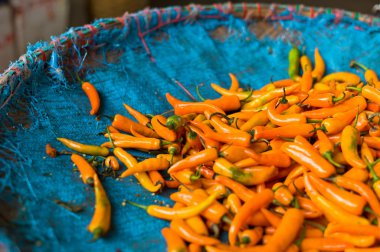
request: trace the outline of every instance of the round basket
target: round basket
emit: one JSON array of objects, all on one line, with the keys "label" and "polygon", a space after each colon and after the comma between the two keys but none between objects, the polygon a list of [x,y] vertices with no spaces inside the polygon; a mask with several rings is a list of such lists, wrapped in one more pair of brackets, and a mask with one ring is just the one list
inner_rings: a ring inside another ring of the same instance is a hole
[{"label": "round basket", "polygon": [[[375,70],[380,71],[378,43],[380,39],[379,19],[368,16],[341,10],[307,7],[300,5],[233,4],[227,3],[210,6],[194,5],[161,9],[147,9],[135,14],[127,14],[118,18],[100,19],[91,24],[71,29],[48,42],[41,42],[29,46],[27,51],[0,76],[0,158],[0,250],[4,247],[10,251],[165,251],[165,244],[160,231],[168,222],[152,218],[140,209],[122,203],[126,199],[146,205],[156,202],[171,204],[168,194],[152,194],[142,189],[134,179],[116,180],[108,177],[102,182],[109,195],[112,206],[112,229],[106,237],[95,242],[90,242],[91,236],[86,229],[93,213],[94,198],[92,190],[81,182],[78,172],[74,171],[69,158],[64,156],[54,159],[46,157],[44,146],[48,143],[62,149],[56,138],[64,137],[86,143],[99,144],[104,140],[96,134],[103,131],[110,122],[104,116],[98,121],[88,114],[89,105],[76,76],[93,83],[101,95],[102,106],[101,115],[125,114],[121,105],[125,102],[145,113],[155,114],[170,110],[170,106],[164,98],[165,93],[169,92],[184,100],[190,99],[177,82],[181,83],[194,95],[197,84],[204,83],[202,94],[209,97],[217,97],[208,85],[212,82],[227,86],[229,82],[228,72],[233,72],[244,85],[258,88],[272,80],[287,78],[288,52],[292,45],[302,48],[307,55],[312,56],[315,46],[319,48],[327,64],[327,71],[356,71],[349,68],[349,60],[356,59]],[[67,203],[76,206],[77,212],[68,210]]]}]

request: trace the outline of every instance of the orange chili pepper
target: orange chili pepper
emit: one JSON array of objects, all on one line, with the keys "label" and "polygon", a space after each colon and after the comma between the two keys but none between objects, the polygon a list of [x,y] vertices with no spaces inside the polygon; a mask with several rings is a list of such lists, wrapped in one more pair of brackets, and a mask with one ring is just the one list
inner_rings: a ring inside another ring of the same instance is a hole
[{"label": "orange chili pepper", "polygon": [[197,133],[193,131],[189,128],[189,130],[190,131],[186,132],[186,142],[181,151],[182,156],[183,155],[191,148],[192,148],[199,151],[202,147],[202,145],[200,139],[200,138]]},{"label": "orange chili pepper", "polygon": [[232,127],[222,121],[220,117],[218,117],[216,113],[210,114],[209,111],[205,111],[205,114],[208,119],[209,117],[209,121],[211,125],[216,131],[216,132],[225,133],[237,133],[247,135],[249,135],[248,137],[250,137],[250,135],[248,133]]},{"label": "orange chili pepper", "polygon": [[256,92],[245,91],[240,92],[238,91],[231,91],[227,89],[225,89],[218,85],[214,83],[211,83],[211,87],[218,93],[225,96],[230,96],[235,95],[241,100],[246,100],[250,98],[254,98],[258,97],[263,93],[257,92],[256,91],[257,94],[254,93]]},{"label": "orange chili pepper", "polygon": [[300,58],[300,63],[302,71],[302,72],[311,71],[312,69],[312,64],[310,58],[306,55],[302,55]]},{"label": "orange chili pepper", "polygon": [[359,63],[355,61],[351,61],[350,63],[350,67],[355,67],[355,66],[359,67],[365,71],[364,77],[365,77],[366,82],[373,85],[378,89],[380,84],[379,79],[375,71],[371,69],[368,68],[362,64]]},{"label": "orange chili pepper", "polygon": [[[188,247],[188,251],[191,252],[202,252],[202,246],[198,244],[192,243],[190,243]],[[186,252],[186,250],[184,251]]]},{"label": "orange chili pepper", "polygon": [[368,110],[372,112],[380,112],[380,104],[379,104],[372,102],[368,102],[367,106],[367,110]]},{"label": "orange chili pepper", "polygon": [[376,137],[364,136],[363,139],[364,142],[370,147],[375,149],[380,150],[380,137]]},{"label": "orange chili pepper", "polygon": [[134,130],[133,125],[131,125],[130,130],[131,135],[136,136],[134,137],[145,138],[145,136],[141,134]]},{"label": "orange chili pepper", "polygon": [[248,155],[250,157],[256,160],[259,164],[267,166],[275,166],[281,168],[286,168],[290,166],[291,162],[291,160],[288,155],[287,155],[283,152],[280,150],[270,150],[259,154],[255,153],[252,149],[245,148],[247,149],[244,149],[244,153]]},{"label": "orange chili pepper", "polygon": [[54,158],[57,156],[57,151],[54,147],[53,148],[49,142],[47,145],[46,143],[45,150],[46,154],[51,157]]},{"label": "orange chili pepper", "polygon": [[200,235],[198,234],[189,227],[184,220],[180,219],[175,219],[171,221],[170,228],[175,232],[183,239],[188,242],[189,242],[201,245],[212,245],[220,243],[220,241],[214,238],[209,237]]},{"label": "orange chili pepper", "polygon": [[243,159],[249,158],[249,154],[248,156],[245,152],[246,147],[234,145],[230,145],[226,144],[227,145],[222,146],[219,153],[219,156],[224,158],[233,163],[240,161]]},{"label": "orange chili pepper", "polygon": [[312,124],[295,124],[297,125],[293,125],[283,126],[279,127],[270,129],[266,129],[261,126],[258,126],[254,127],[255,132],[254,139],[257,140],[261,138],[269,140],[271,139],[278,138],[293,138],[299,135],[305,137],[309,137],[313,135],[314,128]]},{"label": "orange chili pepper", "polygon": [[322,123],[321,122],[322,127],[324,127],[327,132],[327,134],[336,134],[340,132],[344,129],[344,127],[348,125],[355,119],[356,115],[363,111],[355,110],[351,110],[344,112],[335,114],[332,118],[330,118],[324,119]]},{"label": "orange chili pepper", "polygon": [[308,177],[309,177],[310,181],[315,188],[327,199],[338,205],[347,211],[353,214],[357,215],[361,215],[362,212],[366,204],[366,200],[359,196],[341,189],[332,184],[320,179],[315,175],[313,173],[309,173]]},{"label": "orange chili pepper", "polygon": [[252,158],[247,158],[242,160],[241,160],[235,163],[234,162],[234,166],[241,168],[245,168],[259,165],[259,163],[255,160]]},{"label": "orange chili pepper", "polygon": [[278,215],[272,212],[265,208],[261,208],[260,210],[262,214],[263,214],[270,224],[272,226],[276,228],[280,225],[281,221],[281,217]]},{"label": "orange chili pepper", "polygon": [[96,173],[93,167],[88,163],[86,159],[81,156],[76,154],[72,154],[71,157],[72,162],[76,165],[81,174],[82,179],[85,184],[93,185],[94,183],[94,177],[96,174]]},{"label": "orange chili pepper", "polygon": [[192,184],[199,179],[200,175],[199,173],[198,177],[192,170],[188,169],[184,169],[177,172],[171,174],[171,177],[176,180],[177,180],[182,184],[189,185],[187,184]]},{"label": "orange chili pepper", "polygon": [[331,175],[335,174],[335,168],[316,151],[313,147],[307,140],[302,137],[297,137],[298,139],[302,139],[306,142],[302,144],[294,143],[284,143],[281,148],[281,150],[290,156],[293,160],[309,169],[313,172],[318,176],[322,178],[326,178],[331,176]]},{"label": "orange chili pepper", "polygon": [[334,179],[337,185],[349,190],[351,190],[357,193],[367,200],[368,203],[374,212],[378,215],[380,215],[380,203],[378,199],[374,193],[369,186],[360,181],[346,177],[342,176],[338,176]]},{"label": "orange chili pepper", "polygon": [[325,231],[325,235],[328,236],[334,233],[345,233],[353,235],[368,236],[373,236],[377,239],[380,240],[380,228],[376,226],[370,225],[349,224],[348,224],[329,223]]},{"label": "orange chili pepper", "polygon": [[120,133],[120,131],[119,131],[115,128],[112,126],[107,126],[109,132],[112,133]]},{"label": "orange chili pepper", "polygon": [[107,156],[109,155],[109,151],[107,148],[99,146],[93,145],[87,145],[64,138],[57,138],[58,142],[59,141],[67,147],[75,151],[86,154],[94,156]]},{"label": "orange chili pepper", "polygon": [[105,235],[109,231],[110,227],[111,219],[111,205],[106,193],[97,175],[98,174],[94,174],[93,181],[94,179],[95,202],[95,210],[91,221],[87,228],[93,235],[93,240],[97,240],[101,236]]},{"label": "orange chili pepper", "polygon": [[372,163],[374,162],[374,156],[371,149],[368,146],[365,142],[363,144],[362,142],[361,149],[361,157],[364,162],[367,163],[367,162],[371,164]]},{"label": "orange chili pepper", "polygon": [[265,207],[272,201],[273,197],[273,193],[270,189],[266,189],[259,193],[254,195],[249,201],[245,202],[243,206],[241,207],[239,211],[235,216],[230,226],[228,234],[229,243],[232,245],[235,245],[236,239],[236,237],[240,229],[249,216],[258,211],[260,208]]},{"label": "orange chili pepper", "polygon": [[166,119],[164,116],[160,115],[156,115],[151,119],[151,123],[153,128],[158,135],[164,139],[172,142],[176,141],[177,137],[177,135],[175,131],[170,129],[165,125],[166,123]]},{"label": "orange chili pepper", "polygon": [[343,174],[343,176],[349,178],[364,182],[366,182],[368,180],[369,176],[369,172],[365,169],[353,167],[354,168],[349,169],[346,173]]},{"label": "orange chili pepper", "polygon": [[301,229],[304,221],[304,217],[303,212],[295,208],[291,208],[286,211],[282,219],[280,224],[277,228],[274,234],[271,238],[269,243],[265,245],[264,251],[284,251],[293,243]]},{"label": "orange chili pepper", "polygon": [[222,95],[220,98],[211,100],[211,99],[204,100],[203,102],[207,104],[211,104],[217,107],[226,112],[238,110],[241,106],[240,100],[238,96],[236,95]]},{"label": "orange chili pepper", "polygon": [[375,87],[369,86],[367,85],[363,87],[361,91],[362,96],[367,99],[378,104],[380,104],[380,91]]},{"label": "orange chili pepper", "polygon": [[326,77],[322,78],[321,82],[327,82],[333,80],[340,82],[344,82],[352,84],[356,84],[356,85],[360,83],[360,78],[358,75],[348,72],[336,72],[325,76]]},{"label": "orange chili pepper", "polygon": [[207,179],[213,179],[215,174],[213,171],[213,170],[210,169],[205,166],[201,166],[199,169],[199,171],[201,175],[202,176]]},{"label": "orange chili pepper", "polygon": [[[364,111],[360,113],[359,114],[357,120],[356,125],[353,125],[354,127],[360,131],[365,131],[370,129],[369,120],[366,112]],[[367,107],[368,109],[368,106]]]},{"label": "orange chili pepper", "polygon": [[168,168],[169,166],[169,161],[163,158],[148,158],[143,161],[131,167],[125,171],[120,175],[120,178],[124,178],[133,174],[155,170],[163,170]]},{"label": "orange chili pepper", "polygon": [[[124,148],[135,148],[147,150],[158,150],[160,149],[162,145],[162,141],[158,139],[154,138],[149,138],[145,137],[143,138],[139,137],[135,137],[126,135],[126,136],[121,139],[115,140],[113,142],[114,146]],[[103,147],[111,148],[112,146],[111,142],[106,142],[101,145]],[[114,134],[119,134],[117,133],[111,133],[111,135]]]},{"label": "orange chili pepper", "polygon": [[169,174],[172,173],[176,172],[180,170],[189,168],[193,168],[197,167],[197,166],[210,161],[214,161],[218,156],[218,152],[217,150],[213,148],[209,148],[201,151],[196,154],[189,156],[184,159],[179,161],[171,166],[168,171]]},{"label": "orange chili pepper", "polygon": [[208,110],[212,113],[219,112],[217,113],[226,114],[223,110],[216,106],[212,104],[203,102],[185,102],[174,98],[170,93],[166,93],[166,98],[171,105],[173,106],[175,115],[183,115],[193,113],[202,113],[206,110]]},{"label": "orange chili pepper", "polygon": [[343,209],[339,206],[326,199],[326,198],[320,195],[311,183],[309,177],[306,172],[304,175],[304,180],[307,194],[310,198],[317,206],[323,213],[328,221],[331,222],[344,223],[351,224],[349,223],[356,224],[362,224],[367,225],[369,224],[368,220],[362,217],[359,217],[348,212]]},{"label": "orange chili pepper", "polygon": [[337,167],[342,167],[342,165],[334,161],[333,156],[334,146],[330,140],[327,136],[322,130],[318,130],[317,132],[317,136],[319,141],[319,151],[321,155],[325,158],[332,164]]},{"label": "orange chili pepper", "polygon": [[257,244],[261,239],[263,235],[263,228],[261,227],[256,227],[253,229],[247,229],[238,234],[240,244],[242,244],[246,246],[252,246]]},{"label": "orange chili pepper", "polygon": [[100,106],[100,98],[98,92],[94,86],[91,83],[87,82],[83,82],[82,84],[82,88],[85,93],[90,101],[91,107],[90,115],[94,115],[98,113]]},{"label": "orange chili pepper", "polygon": [[336,238],[343,241],[347,242],[355,246],[356,247],[364,247],[364,248],[372,246],[375,242],[375,237],[373,236],[363,236],[353,235],[345,233],[333,233],[328,236],[324,236],[327,237]]},{"label": "orange chili pepper", "polygon": [[287,186],[280,182],[277,183],[272,186],[272,190],[274,191],[274,198],[283,205],[287,206],[290,205],[294,198],[287,187]]},{"label": "orange chili pepper", "polygon": [[314,68],[312,72],[312,77],[318,81],[321,80],[321,79],[325,72],[325,65],[324,61],[319,52],[318,48],[315,48],[314,54],[314,58],[315,64]]},{"label": "orange chili pepper", "polygon": [[316,249],[319,251],[347,251],[346,249],[353,247],[353,245],[347,242],[334,238],[305,238],[301,243],[301,251],[304,251],[312,249]]},{"label": "orange chili pepper", "polygon": [[117,160],[114,156],[109,156],[105,159],[104,163],[107,168],[110,168],[115,171],[119,170],[120,168],[119,164]]},{"label": "orange chili pepper", "polygon": [[342,133],[341,142],[341,148],[344,156],[347,161],[351,166],[364,169],[366,168],[366,164],[361,159],[358,153],[357,147],[359,139],[359,133],[357,129],[350,125],[349,125],[344,128],[344,129]]},{"label": "orange chili pepper", "polygon": [[229,211],[235,215],[239,210],[241,207],[241,203],[240,199],[235,193],[232,193],[227,197],[226,202],[226,207]]},{"label": "orange chili pepper", "polygon": [[243,185],[227,177],[219,175],[217,175],[214,180],[224,185],[233,191],[241,200],[245,202],[251,199],[255,194],[255,193]]},{"label": "orange chili pepper", "polygon": [[274,124],[280,126],[285,126],[293,124],[305,124],[306,122],[306,118],[304,115],[300,114],[293,114],[283,115],[277,112],[276,109],[276,104],[278,104],[279,100],[280,99],[275,99],[269,103],[267,110],[267,115],[270,121]]},{"label": "orange chili pepper", "polygon": [[196,127],[190,125],[189,128],[198,135],[201,139],[201,143],[207,148],[213,148],[218,149],[220,148],[220,144],[219,142],[207,137],[206,136],[201,130]]},{"label": "orange chili pepper", "polygon": [[324,108],[318,109],[302,112],[302,114],[311,119],[324,119],[328,117],[330,117],[337,113],[345,112],[351,110],[361,110],[361,111],[365,109],[367,105],[365,98],[361,96],[356,96],[352,98],[347,100],[342,103],[332,107],[328,108]]},{"label": "orange chili pepper", "polygon": [[149,118],[144,115],[130,106],[124,103],[123,104],[123,105],[129,114],[130,114],[141,124],[145,126],[149,126],[150,125],[150,121]]},{"label": "orange chili pepper", "polygon": [[372,248],[348,248],[343,251],[347,252],[378,252],[380,251],[380,247],[374,247]]},{"label": "orange chili pepper", "polygon": [[298,192],[302,192],[305,187],[304,180],[303,176],[302,176],[300,177],[299,177],[293,180],[288,186],[289,190],[293,195]]},{"label": "orange chili pepper", "polygon": [[159,136],[151,129],[141,124],[135,122],[130,119],[119,114],[116,114],[113,119],[112,126],[119,130],[121,130],[128,133],[132,133],[130,132],[131,126],[137,132],[147,137],[158,138]]},{"label": "orange chili pepper", "polygon": [[232,91],[237,91],[237,90],[239,87],[239,82],[237,78],[234,74],[230,73],[229,72],[229,76],[231,80],[231,84],[229,90]]},{"label": "orange chili pepper", "polygon": [[203,235],[208,236],[209,234],[208,230],[206,225],[202,219],[199,215],[189,218],[188,217],[185,221],[195,232],[201,235]]},{"label": "orange chili pepper", "polygon": [[[307,64],[309,65],[305,66],[305,71],[304,69],[303,74],[300,81],[301,83],[301,91],[303,92],[307,92],[312,88],[313,82],[312,72],[312,68],[311,64]],[[302,57],[304,57],[303,55]]]},{"label": "orange chili pepper", "polygon": [[165,181],[161,174],[159,173],[161,172],[155,171],[149,171],[148,173],[149,177],[155,186],[156,185],[161,185],[161,189],[165,184]]},{"label": "orange chili pepper", "polygon": [[181,251],[186,252],[187,250],[186,245],[183,239],[175,232],[171,229],[167,227],[166,227],[162,229],[161,232],[166,242],[168,252],[177,252]]},{"label": "orange chili pepper", "polygon": [[[145,172],[140,172],[142,173],[135,173],[134,175],[135,177],[140,183],[144,188],[151,192],[156,192],[161,189],[162,184],[154,185],[152,182],[149,177]],[[133,167],[133,166],[137,165],[137,161],[134,157],[124,150],[122,148],[116,147],[114,150],[114,155],[123,163],[129,168]]]},{"label": "orange chili pepper", "polygon": [[325,93],[319,94],[321,93],[316,93],[310,94],[300,93],[299,96],[302,101],[302,105],[306,105],[312,107],[324,108],[328,108],[333,107],[336,103],[341,101],[345,99],[347,97],[349,97],[349,92],[344,92],[338,97],[337,97],[332,93]]},{"label": "orange chili pepper", "polygon": [[316,204],[315,204],[309,199],[302,197],[297,196],[296,199],[299,205],[300,209],[302,209],[305,217],[307,219],[320,218],[323,214]]}]

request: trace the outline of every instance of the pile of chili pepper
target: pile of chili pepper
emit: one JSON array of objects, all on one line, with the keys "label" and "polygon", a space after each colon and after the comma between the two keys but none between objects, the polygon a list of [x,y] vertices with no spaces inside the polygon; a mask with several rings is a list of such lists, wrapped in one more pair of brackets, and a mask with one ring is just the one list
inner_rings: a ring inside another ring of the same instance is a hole
[{"label": "pile of chili pepper", "polygon": [[[206,99],[200,97],[202,101],[182,101],[167,93],[165,97],[173,108],[173,116],[145,115],[125,103],[124,108],[135,120],[119,114],[115,115],[104,133],[105,141],[101,146],[86,145],[63,138],[57,139],[73,151],[91,156],[90,160],[73,152],[71,159],[78,168],[83,182],[94,187],[96,202],[94,216],[87,229],[97,238],[105,235],[110,228],[111,205],[99,178],[99,169],[95,166],[100,164],[118,174],[118,178],[134,176],[143,187],[150,192],[158,193],[167,188],[176,188],[169,198],[175,203],[171,207],[156,205],[144,206],[128,201],[130,207],[140,207],[150,216],[170,221],[168,227],[161,230],[169,251],[207,251],[211,252],[232,251],[343,251],[347,252],[380,251],[380,82],[375,72],[354,61],[350,65],[364,71],[364,81],[356,74],[349,72],[337,72],[325,75],[325,62],[316,48],[313,61],[294,47],[289,53],[289,79],[271,82],[258,90],[245,90],[240,87],[237,78],[231,73],[231,87],[224,88],[216,84],[210,86],[221,95],[218,99]],[[91,114],[96,114],[100,106],[100,99],[92,85],[87,82],[84,87],[92,105]],[[156,152],[156,156],[140,160],[129,153],[130,149],[151,153]],[[228,241],[222,241],[220,237],[225,231],[228,235]],[[121,172],[120,161],[127,169]]]}]

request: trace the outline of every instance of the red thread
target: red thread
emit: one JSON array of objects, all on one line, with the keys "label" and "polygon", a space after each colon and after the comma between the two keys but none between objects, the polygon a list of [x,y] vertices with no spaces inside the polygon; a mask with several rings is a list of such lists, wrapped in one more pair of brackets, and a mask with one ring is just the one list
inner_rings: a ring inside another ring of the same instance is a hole
[{"label": "red thread", "polygon": [[247,7],[246,2],[243,2],[242,5],[242,18],[245,19],[247,14]]},{"label": "red thread", "polygon": [[98,31],[98,29],[94,26],[90,24],[87,24],[83,26],[88,29],[89,29],[93,37]]},{"label": "red thread", "polygon": [[12,71],[17,75],[19,75],[21,71],[20,70],[20,69],[16,67],[12,67],[11,66],[10,71]]},{"label": "red thread", "polygon": [[103,29],[107,29],[108,27],[106,26],[108,25],[103,22],[99,22],[100,26],[101,25]]},{"label": "red thread", "polygon": [[314,8],[312,7],[310,7],[310,17],[313,18],[314,18],[315,14],[314,12]]},{"label": "red thread", "polygon": [[41,49],[37,49],[36,52],[39,52],[41,56],[42,60],[42,61],[46,62],[46,56],[45,52]]},{"label": "red thread", "polygon": [[138,31],[138,35],[140,38],[142,42],[144,48],[149,56],[151,60],[152,61],[154,62],[155,61],[147,44],[144,38],[144,34],[141,32],[140,21],[138,16],[134,16],[137,26]]},{"label": "red thread", "polygon": [[162,14],[160,10],[156,9],[154,10],[157,15],[158,21],[158,26],[161,26],[162,24]]},{"label": "red thread", "polygon": [[173,80],[181,89],[185,91],[185,92],[192,100],[196,102],[198,101],[190,92],[182,83],[177,80],[173,79]]},{"label": "red thread", "polygon": [[174,20],[172,21],[174,22],[178,22],[181,18],[181,9],[177,7],[174,8],[177,13],[177,14]]},{"label": "red thread", "polygon": [[256,7],[257,5],[258,17],[261,18],[261,5],[262,4],[258,3],[257,3]]}]

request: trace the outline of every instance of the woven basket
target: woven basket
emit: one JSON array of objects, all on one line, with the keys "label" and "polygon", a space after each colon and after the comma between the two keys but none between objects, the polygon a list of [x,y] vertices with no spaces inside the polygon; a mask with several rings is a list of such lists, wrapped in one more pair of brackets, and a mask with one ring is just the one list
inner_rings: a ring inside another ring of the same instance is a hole
[{"label": "woven basket", "polygon": [[[202,90],[204,96],[217,97],[207,85],[212,82],[228,85],[228,72],[235,72],[242,84],[257,88],[273,80],[287,78],[287,54],[292,44],[298,45],[310,57],[315,47],[319,48],[327,63],[327,71],[354,71],[347,66],[351,59],[356,59],[376,70],[380,70],[378,42],[380,38],[379,19],[370,16],[340,10],[306,7],[301,5],[227,4],[208,6],[192,5],[185,7],[145,10],[135,14],[127,14],[118,18],[100,19],[91,24],[71,29],[48,42],[42,42],[29,46],[27,51],[0,76],[0,200],[0,250],[4,247],[10,251],[76,251],[80,250],[103,251],[162,251],[166,248],[159,231],[169,223],[149,217],[143,210],[121,205],[125,198],[143,204],[149,204],[157,200],[170,205],[167,193],[152,195],[141,188],[134,179],[121,181],[108,178],[103,182],[113,207],[112,229],[107,236],[93,243],[89,242],[91,238],[86,229],[93,212],[94,199],[92,191],[82,183],[67,157],[45,158],[44,147],[48,142],[62,150],[55,137],[65,137],[86,143],[99,144],[104,140],[97,135],[110,123],[105,117],[98,121],[88,115],[89,106],[76,75],[94,84],[101,94],[102,104],[101,114],[111,115],[123,112],[122,102],[126,102],[145,113],[161,113],[171,108],[164,99],[164,93],[169,92],[182,99],[189,99],[174,80],[180,81],[191,93],[195,93],[195,87],[200,83],[207,84]],[[83,207],[83,211],[78,213],[69,211],[57,202],[67,202]]]}]

